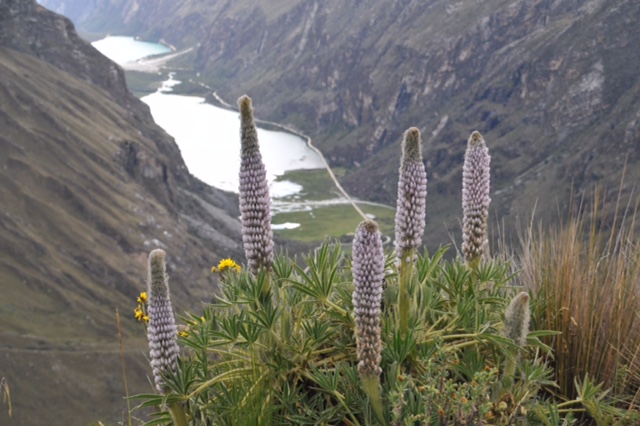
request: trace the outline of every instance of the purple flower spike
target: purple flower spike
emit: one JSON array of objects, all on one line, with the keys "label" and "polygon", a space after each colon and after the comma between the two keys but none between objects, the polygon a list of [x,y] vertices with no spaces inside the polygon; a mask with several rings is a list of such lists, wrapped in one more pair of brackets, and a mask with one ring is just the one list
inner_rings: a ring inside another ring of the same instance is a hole
[{"label": "purple flower spike", "polygon": [[169,291],[165,262],[165,251],[157,249],[151,252],[149,256],[148,277],[148,306],[149,324],[147,329],[150,351],[151,364],[157,391],[165,394],[166,388],[161,375],[166,372],[175,370],[179,349],[176,342],[177,332]]},{"label": "purple flower spike", "polygon": [[479,132],[474,131],[469,138],[463,166],[463,184],[462,195],[463,217],[463,236],[462,251],[466,261],[470,263],[477,263],[485,252],[487,245],[487,225],[489,204],[491,200],[489,196],[490,188],[490,157],[484,140]]},{"label": "purple flower spike", "polygon": [[374,221],[364,221],[357,228],[353,242],[353,256],[352,269],[354,284],[354,290],[352,298],[356,317],[358,366],[358,370],[361,375],[368,377],[378,376],[381,372],[380,365],[382,344],[381,343],[381,310],[382,288],[385,261],[380,234]]},{"label": "purple flower spike", "polygon": [[[421,243],[425,225],[425,210],[427,190],[427,177],[422,158],[421,141],[419,129],[412,127],[405,132],[403,143],[403,150],[399,175],[397,205],[395,224],[396,254],[399,261],[408,256],[410,252],[414,251],[413,255],[415,258],[415,250]],[[414,259],[404,259],[409,262]]]},{"label": "purple flower spike", "polygon": [[266,175],[266,171],[259,148],[257,132],[253,116],[253,111],[251,99],[245,95],[238,99],[238,104],[240,108],[241,122],[241,158],[239,195],[244,249],[250,269],[255,276],[262,268],[269,269],[273,262],[273,235],[271,227],[270,197]]}]

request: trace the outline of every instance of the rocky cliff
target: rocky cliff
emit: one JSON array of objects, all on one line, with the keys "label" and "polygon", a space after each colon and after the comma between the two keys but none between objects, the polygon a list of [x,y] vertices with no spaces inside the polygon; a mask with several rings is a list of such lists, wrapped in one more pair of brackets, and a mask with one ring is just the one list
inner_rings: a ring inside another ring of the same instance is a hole
[{"label": "rocky cliff", "polygon": [[[572,183],[580,194],[596,181],[615,188],[626,160],[629,182],[636,182],[639,159],[638,140],[640,106],[640,53],[634,41],[640,38],[640,3],[633,0],[608,1],[600,0],[491,0],[450,2],[443,0],[345,1],[247,1],[153,2],[100,0],[88,5],[72,0],[44,0],[51,7],[63,7],[89,29],[106,29],[116,21],[123,30],[167,40],[180,47],[197,46],[196,53],[184,61],[229,100],[244,92],[253,96],[260,117],[291,123],[311,134],[333,164],[350,169],[343,183],[359,197],[394,203],[401,133],[410,126],[418,126],[423,132],[430,189],[428,212],[430,234],[438,241],[446,241],[445,217],[459,217],[461,163],[467,135],[475,128],[484,134],[493,156],[493,205],[498,216],[513,220],[517,211],[530,212],[537,199],[543,214],[568,196]],[[458,226],[455,220],[448,220],[446,226],[454,229]]]},{"label": "rocky cliff", "polygon": [[147,381],[146,343],[143,327],[132,319],[136,295],[145,289],[147,252],[159,246],[167,251],[174,302],[179,313],[188,308],[198,310],[211,296],[215,283],[209,268],[226,256],[241,259],[242,254],[236,197],[203,184],[189,175],[174,140],[155,125],[146,106],[127,91],[122,70],[78,37],[70,21],[28,0],[1,0],[0,9],[0,213],[0,377],[7,377],[12,394],[13,418],[8,420],[6,406],[0,403],[0,424],[87,424],[100,420],[110,425],[122,420],[124,387],[122,378],[115,310],[121,313],[130,392],[149,392],[152,388]]}]

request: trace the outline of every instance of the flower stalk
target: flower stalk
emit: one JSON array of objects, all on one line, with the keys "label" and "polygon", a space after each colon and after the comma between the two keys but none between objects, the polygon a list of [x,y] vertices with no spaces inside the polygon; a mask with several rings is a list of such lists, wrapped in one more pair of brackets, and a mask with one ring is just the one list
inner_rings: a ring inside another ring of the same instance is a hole
[{"label": "flower stalk", "polygon": [[518,359],[520,351],[525,345],[530,322],[529,295],[527,292],[521,292],[512,299],[505,313],[504,330],[505,337],[510,339],[520,347],[511,357],[507,357],[504,372],[504,377],[507,382],[512,382],[515,371],[516,363]]},{"label": "flower stalk", "polygon": [[[254,119],[251,99],[244,95],[238,99],[241,121],[241,160],[239,180],[240,181],[239,194],[243,243],[245,254],[251,271],[255,276],[262,270],[269,271],[274,259],[273,251],[274,247],[271,223],[270,198],[266,171],[259,148],[257,130]],[[263,289],[263,296],[269,294],[270,286],[266,285]]]},{"label": "flower stalk", "polygon": [[410,305],[409,286],[413,276],[414,264],[417,257],[417,248],[421,242],[425,226],[425,212],[427,189],[427,177],[422,158],[420,130],[414,127],[406,131],[403,139],[401,164],[399,172],[397,203],[395,222],[395,239],[397,262],[399,269],[399,296],[398,309],[401,335],[406,335],[408,329]]},{"label": "flower stalk", "polygon": [[463,217],[463,236],[462,251],[467,264],[473,269],[477,269],[478,265],[488,246],[487,237],[487,226],[489,205],[491,200],[489,195],[490,189],[490,158],[486,144],[480,132],[474,131],[469,138],[463,166],[463,182],[462,195]]},{"label": "flower stalk", "polygon": [[352,269],[354,285],[354,291],[352,297],[356,320],[357,351],[358,359],[358,371],[363,384],[363,387],[369,398],[374,412],[380,421],[383,419],[379,377],[381,373],[380,363],[382,346],[381,335],[381,313],[382,287],[384,276],[384,265],[385,261],[380,234],[374,221],[364,221],[357,228],[353,242],[353,256]]},{"label": "flower stalk", "polygon": [[[176,342],[177,332],[170,295],[166,272],[165,253],[162,249],[155,249],[149,254],[148,269],[148,311],[149,321],[147,332],[149,342],[151,363],[156,388],[161,395],[167,393],[169,389],[164,382],[163,375],[170,371],[175,371],[179,352],[179,347]],[[187,425],[186,417],[183,407],[177,403],[172,403],[169,407],[175,424],[180,426]]]}]

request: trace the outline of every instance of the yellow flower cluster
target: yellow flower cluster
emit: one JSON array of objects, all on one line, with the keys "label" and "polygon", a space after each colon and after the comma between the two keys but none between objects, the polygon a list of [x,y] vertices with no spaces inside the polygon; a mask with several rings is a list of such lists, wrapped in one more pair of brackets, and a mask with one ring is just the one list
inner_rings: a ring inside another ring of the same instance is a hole
[{"label": "yellow flower cluster", "polygon": [[220,261],[217,267],[215,267],[215,266],[211,268],[212,273],[214,273],[218,272],[222,273],[227,270],[232,269],[230,270],[235,270],[236,272],[240,272],[241,268],[236,262],[229,258]]},{"label": "yellow flower cluster", "polygon": [[134,310],[134,315],[135,319],[141,322],[148,323],[149,321],[149,317],[146,312],[146,306],[148,299],[147,293],[142,291],[137,299],[138,305]]}]

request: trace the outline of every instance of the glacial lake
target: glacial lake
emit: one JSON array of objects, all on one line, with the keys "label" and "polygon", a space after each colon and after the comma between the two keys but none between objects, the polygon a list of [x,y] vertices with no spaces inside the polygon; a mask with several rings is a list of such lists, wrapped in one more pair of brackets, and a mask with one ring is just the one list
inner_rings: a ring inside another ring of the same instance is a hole
[{"label": "glacial lake", "polygon": [[109,36],[105,38],[94,42],[91,44],[104,55],[119,64],[123,64],[133,62],[146,57],[154,55],[166,54],[172,51],[170,48],[162,44],[146,42],[137,40],[133,37],[125,36]]},{"label": "glacial lake", "polygon": [[[141,99],[149,106],[155,121],[159,125],[176,140],[188,169],[192,174],[206,183],[227,191],[238,192],[240,159],[240,121],[238,112],[223,109],[204,102],[204,98],[171,94],[172,87],[180,82],[171,76],[156,92]],[[289,170],[323,168],[324,166],[319,156],[307,146],[304,140],[297,136],[284,132],[272,131],[259,128],[258,133],[263,160],[267,170],[271,196],[277,198],[291,195],[303,190],[299,185],[287,181],[275,182],[276,178]],[[136,41],[133,37],[116,37],[112,36],[92,43],[98,50],[118,63],[133,62],[151,55],[171,51],[165,46],[160,44]]]}]

